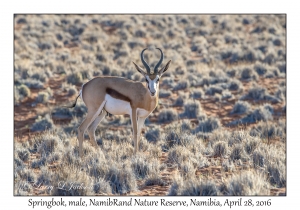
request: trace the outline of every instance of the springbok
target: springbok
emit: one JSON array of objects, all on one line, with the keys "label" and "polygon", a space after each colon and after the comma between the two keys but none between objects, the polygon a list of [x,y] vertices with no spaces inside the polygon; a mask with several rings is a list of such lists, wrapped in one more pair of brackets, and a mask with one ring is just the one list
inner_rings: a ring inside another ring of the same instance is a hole
[{"label": "springbok", "polygon": [[130,115],[133,132],[134,146],[134,153],[136,154],[138,150],[138,145],[142,127],[143,127],[145,120],[153,111],[156,107],[158,103],[159,79],[169,67],[171,60],[159,70],[158,69],[163,60],[163,51],[159,48],[155,48],[160,51],[161,56],[159,61],[151,72],[150,67],[145,60],[143,55],[146,48],[141,53],[141,60],[146,70],[146,71],[135,63],[133,62],[137,71],[141,73],[145,78],[147,86],[140,82],[133,81],[122,77],[104,76],[96,77],[83,85],[81,90],[74,103],[70,108],[75,107],[79,95],[89,110],[85,119],[78,128],[79,154],[81,158],[83,154],[82,146],[84,137],[84,133],[87,128],[92,145],[97,146],[95,139],[95,130],[98,125],[107,113],[107,112],[114,115],[121,115],[128,114]]}]

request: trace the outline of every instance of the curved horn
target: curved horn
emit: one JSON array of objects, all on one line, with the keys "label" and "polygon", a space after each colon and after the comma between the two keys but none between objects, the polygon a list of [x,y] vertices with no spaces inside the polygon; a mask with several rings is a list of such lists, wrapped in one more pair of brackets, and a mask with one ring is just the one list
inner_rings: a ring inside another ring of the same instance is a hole
[{"label": "curved horn", "polygon": [[161,64],[163,60],[163,55],[164,57],[162,50],[159,48],[155,48],[158,49],[161,53],[161,57],[159,61],[154,68],[154,73],[156,73],[157,75],[158,69],[158,68]]},{"label": "curved horn", "polygon": [[141,60],[143,64],[146,69],[148,74],[150,74],[150,68],[146,61],[145,62],[143,54],[146,49],[147,51],[147,48],[145,48],[141,53]]}]

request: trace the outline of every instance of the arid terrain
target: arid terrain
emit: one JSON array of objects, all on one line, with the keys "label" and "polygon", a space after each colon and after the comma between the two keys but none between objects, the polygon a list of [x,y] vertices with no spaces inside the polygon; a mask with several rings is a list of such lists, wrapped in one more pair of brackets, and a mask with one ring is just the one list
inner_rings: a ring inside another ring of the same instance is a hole
[{"label": "arid terrain", "polygon": [[[286,15],[251,15],[16,15],[14,19],[14,195],[146,195],[150,196],[175,195],[202,196],[225,195],[286,195]],[[138,154],[134,155],[130,116],[114,116],[109,114],[99,125],[96,131],[97,148],[92,147],[87,133],[83,144],[84,157],[80,160],[78,150],[77,129],[88,111],[80,97],[74,109],[64,107],[73,103],[77,96],[82,85],[94,77],[105,75],[118,76],[146,83],[144,77],[134,68],[133,61],[141,66],[140,53],[146,46],[145,59],[153,68],[158,61],[161,53],[155,47],[160,47],[164,53],[163,65],[171,59],[171,65],[160,81],[159,104],[146,121],[142,133]]]}]

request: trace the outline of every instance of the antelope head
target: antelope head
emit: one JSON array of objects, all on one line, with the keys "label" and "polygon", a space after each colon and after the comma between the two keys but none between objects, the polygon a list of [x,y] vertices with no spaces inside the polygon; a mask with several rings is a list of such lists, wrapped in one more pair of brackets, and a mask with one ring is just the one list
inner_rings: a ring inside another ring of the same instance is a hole
[{"label": "antelope head", "polygon": [[159,80],[160,78],[169,67],[171,60],[168,61],[166,65],[159,69],[159,67],[162,63],[163,59],[163,53],[161,49],[159,48],[155,48],[158,49],[160,51],[161,55],[159,62],[156,64],[153,70],[151,70],[149,65],[148,64],[145,60],[143,55],[145,50],[147,50],[147,48],[145,48],[141,53],[141,60],[146,70],[146,71],[135,63],[133,62],[134,65],[138,72],[139,72],[144,76],[146,81],[148,85],[148,89],[150,92],[151,96],[155,96],[158,90]]}]

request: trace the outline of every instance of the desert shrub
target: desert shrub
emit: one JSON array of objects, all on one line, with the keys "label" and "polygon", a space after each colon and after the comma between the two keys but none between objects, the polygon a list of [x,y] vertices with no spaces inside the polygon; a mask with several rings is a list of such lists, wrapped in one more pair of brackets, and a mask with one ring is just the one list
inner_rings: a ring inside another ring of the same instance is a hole
[{"label": "desert shrub", "polygon": [[168,97],[173,93],[169,90],[165,90],[163,89],[159,91],[159,97],[162,98],[166,98]]},{"label": "desert shrub", "polygon": [[184,186],[186,186],[185,189],[182,190],[181,195],[184,196],[215,196],[219,194],[219,192],[216,183],[213,181],[209,181],[198,183],[192,182],[194,181],[190,181]]},{"label": "desert shrub", "polygon": [[175,85],[174,79],[172,78],[168,78],[170,77],[166,78],[163,78],[162,83],[162,84],[167,86],[169,88],[173,88]]},{"label": "desert shrub", "polygon": [[192,97],[194,99],[201,99],[202,98],[203,100],[204,96],[204,92],[200,89],[196,89],[192,91],[190,95],[190,97]]},{"label": "desert shrub", "polygon": [[47,78],[46,76],[48,76],[46,74],[37,72],[33,74],[32,74],[31,78],[38,80],[42,81],[40,82],[45,82]]},{"label": "desert shrub", "polygon": [[150,129],[145,133],[145,138],[150,142],[155,142],[159,141],[160,137],[160,129],[159,127],[155,127]]},{"label": "desert shrub", "polygon": [[196,169],[194,165],[191,161],[186,161],[180,164],[180,174],[185,178],[190,178],[194,176],[196,171]]},{"label": "desert shrub", "polygon": [[191,179],[184,180],[180,177],[175,180],[174,181],[170,188],[168,195],[173,196],[215,196],[220,194],[220,193],[217,186],[215,182],[211,180],[201,180],[194,177]]},{"label": "desert shrub", "polygon": [[41,167],[46,165],[46,158],[47,157],[43,156],[42,157],[31,162],[31,167],[34,168],[41,168]]},{"label": "desert shrub", "polygon": [[50,97],[51,97],[49,93],[45,91],[42,91],[41,93],[40,91],[36,99],[37,103],[47,103],[49,101]]},{"label": "desert shrub", "polygon": [[176,126],[172,125],[172,124],[166,127],[165,128],[165,133],[163,141],[164,141],[164,147],[165,145],[168,149],[173,147],[175,145],[181,145],[186,146],[192,143],[196,138],[197,137],[189,132],[190,131],[184,132],[184,131],[180,129],[180,125],[179,122]]},{"label": "desert shrub", "polygon": [[213,151],[214,149],[213,155],[219,157],[223,157],[227,156],[228,152],[229,152],[227,143],[224,141],[220,141],[214,144],[214,146]]},{"label": "desert shrub", "polygon": [[225,195],[234,196],[251,196],[258,195],[265,196],[269,195],[270,191],[270,186],[266,180],[266,177],[261,174],[259,174],[255,172],[250,171],[246,171],[238,175],[234,175],[226,181],[226,186],[224,192]]},{"label": "desert shrub", "polygon": [[243,121],[246,122],[250,122],[250,123],[263,120],[264,121],[271,120],[273,119],[272,115],[272,111],[271,113],[269,108],[268,110],[269,107],[260,106],[260,107],[254,110],[253,112],[246,116],[245,120]]},{"label": "desert shrub", "polygon": [[286,168],[283,162],[273,161],[268,163],[267,169],[270,179],[270,183],[278,187],[285,187],[286,185]]},{"label": "desert shrub", "polygon": [[20,159],[24,162],[28,161],[30,153],[29,153],[28,149],[24,148],[17,148],[16,151],[17,154]]},{"label": "desert shrub", "polygon": [[231,78],[235,77],[238,71],[236,68],[233,68],[226,71],[227,76],[231,77]]},{"label": "desert shrub", "polygon": [[145,32],[142,30],[138,29],[135,33],[135,36],[138,37],[145,37],[146,36],[146,32]]},{"label": "desert shrub", "polygon": [[241,119],[233,121],[230,123],[228,124],[231,125],[241,124],[254,123],[260,121],[268,121],[273,119],[272,113],[270,111],[269,106],[261,106],[252,111],[246,116]]},{"label": "desert shrub", "polygon": [[196,127],[194,131],[195,133],[202,132],[206,133],[208,132],[212,132],[212,131],[221,127],[221,124],[218,118],[212,117],[207,117],[209,118],[202,120],[204,121],[200,121],[198,126]]},{"label": "desert shrub", "polygon": [[72,114],[73,114],[71,111],[71,109],[63,107],[56,107],[52,112],[52,117],[57,118],[55,119],[59,119],[72,118]]},{"label": "desert shrub", "polygon": [[185,98],[181,95],[179,95],[176,99],[173,105],[174,106],[183,106],[184,104],[184,100]]},{"label": "desert shrub", "polygon": [[[80,119],[77,118],[77,117],[73,117],[69,124],[63,126],[62,128],[66,135],[75,135],[77,134],[77,130],[78,129],[75,129],[79,127],[81,123]],[[53,116],[54,120],[56,117],[57,116]]]},{"label": "desert shrub", "polygon": [[68,83],[63,83],[62,86],[62,90],[67,92],[68,97],[69,96],[72,96],[78,93],[76,86]]},{"label": "desert shrub", "polygon": [[50,185],[52,180],[51,181],[52,175],[52,174],[50,170],[49,170],[47,166],[43,166],[40,168],[40,172],[37,178],[36,183],[38,185],[42,185],[40,184],[46,185]]},{"label": "desert shrub", "polygon": [[188,162],[193,165],[194,168],[201,165],[203,159],[204,160],[205,159],[200,152],[194,153],[190,151],[187,147],[187,145],[175,145],[169,150],[168,157],[168,163],[174,164],[176,165],[182,170],[184,166],[186,166]]},{"label": "desert shrub", "polygon": [[239,160],[241,159],[243,161],[247,160],[247,154],[246,154],[244,149],[242,145],[240,144],[236,144],[231,150],[230,158],[233,160]]},{"label": "desert shrub", "polygon": [[262,170],[268,177],[270,184],[274,185],[277,187],[285,187],[286,185],[286,166],[285,149],[283,145],[278,146],[273,144],[268,145],[264,144],[262,144],[258,147],[257,147],[253,153],[252,159],[254,167],[255,167]]},{"label": "desert shrub", "polygon": [[17,196],[26,196],[31,195],[31,192],[32,194],[33,189],[32,185],[28,184],[26,181],[27,185],[26,183],[25,186],[23,181],[17,181],[15,185],[16,186],[15,188],[14,195]]},{"label": "desert shrub", "polygon": [[222,169],[226,172],[233,172],[235,170],[235,166],[233,162],[233,161],[226,159],[228,160],[223,161],[222,164]]},{"label": "desert shrub", "polygon": [[217,93],[213,96],[214,101],[217,102],[221,102],[222,98],[222,95]]},{"label": "desert shrub", "polygon": [[109,182],[112,189],[112,193],[116,194],[121,194],[136,190],[136,183],[135,176],[131,168],[132,167],[125,167],[120,166],[118,168],[116,164],[113,164],[115,165],[111,165],[108,171],[105,176],[106,177],[105,179]]},{"label": "desert shrub", "polygon": [[[190,84],[190,87],[197,87],[199,85],[199,81],[197,80],[199,80],[197,76],[193,74],[189,74],[188,73],[187,78]],[[182,68],[177,68],[178,70],[178,74],[185,74],[185,70]],[[192,72],[195,70],[191,68],[192,69],[188,69],[188,72]]]},{"label": "desert shrub", "polygon": [[263,59],[263,62],[268,64],[271,65],[274,63],[275,63],[276,59],[277,56],[276,56],[275,52],[270,51],[270,53],[269,51],[265,57],[265,59]]},{"label": "desert shrub", "polygon": [[116,132],[110,131],[106,131],[104,135],[104,139],[112,141],[116,141],[118,143],[123,143],[128,142],[128,140],[127,136],[122,134],[118,131]]},{"label": "desert shrub", "polygon": [[250,136],[247,131],[243,130],[239,131],[241,130],[234,130],[234,131],[230,133],[228,137],[226,136],[227,141],[228,139],[228,145],[231,147],[235,145],[236,144],[238,144],[243,143],[243,142],[248,140],[249,139],[254,138]]},{"label": "desert shrub", "polygon": [[25,166],[22,160],[21,160],[17,157],[15,157],[14,160],[14,168],[15,172],[24,168]]},{"label": "desert shrub", "polygon": [[255,168],[256,167],[264,167],[265,165],[265,154],[260,150],[258,149],[254,151],[253,153],[252,160]]},{"label": "desert shrub", "polygon": [[18,24],[27,24],[27,22],[26,18],[18,18],[17,23]]},{"label": "desert shrub", "polygon": [[37,179],[37,176],[32,169],[24,168],[22,169],[17,171],[18,176],[21,180],[26,181],[30,183],[34,183]]},{"label": "desert shrub", "polygon": [[208,81],[210,85],[219,84],[224,83],[222,84],[226,84],[227,83],[229,79],[227,75],[221,70],[216,70],[214,71],[210,71],[209,74],[210,77]]},{"label": "desert shrub", "polygon": [[168,160],[171,164],[172,163],[178,164],[178,166],[181,166],[182,163],[191,159],[192,155],[192,154],[186,147],[179,145],[172,147],[169,151],[168,156]]},{"label": "desert shrub", "polygon": [[184,105],[184,112],[180,114],[180,117],[183,118],[197,118],[198,115],[199,117],[201,106],[199,101],[191,100],[187,100]]},{"label": "desert shrub", "polygon": [[228,83],[228,89],[231,91],[237,91],[239,92],[243,90],[243,85],[239,80],[235,79],[231,79]]},{"label": "desert shrub", "polygon": [[77,103],[75,107],[72,109],[71,108],[72,112],[72,115],[75,117],[83,117],[87,112],[87,108],[83,102],[79,102],[81,103]]},{"label": "desert shrub", "polygon": [[36,122],[32,125],[31,130],[32,131],[43,131],[47,129],[50,129],[54,128],[54,124],[52,120],[48,114],[47,115],[43,117],[39,116],[38,117],[35,121]]},{"label": "desert shrub", "polygon": [[40,89],[44,87],[44,86],[43,82],[40,81],[35,79],[29,78],[28,79],[20,81],[21,84],[24,84],[28,87],[34,89]]},{"label": "desert shrub", "polygon": [[263,76],[266,78],[272,78],[276,77],[281,76],[278,68],[277,67],[273,68],[275,67],[271,68],[270,68],[268,72]]},{"label": "desert shrub", "polygon": [[131,166],[135,174],[136,178],[144,178],[151,173],[154,173],[155,171],[159,171],[158,166],[159,168],[159,163],[153,159],[151,160],[148,158],[144,156],[136,156],[131,159]]},{"label": "desert shrub", "polygon": [[158,122],[161,123],[169,123],[177,119],[178,117],[176,111],[173,110],[175,109],[170,108],[166,108],[168,109],[165,109],[161,111],[160,112],[158,116]]},{"label": "desert shrub", "polygon": [[251,68],[247,67],[241,70],[241,79],[244,80],[257,80],[258,78],[258,74]]},{"label": "desert shrub", "polygon": [[233,98],[234,98],[234,94],[233,96],[232,93],[230,91],[226,90],[222,92],[222,100]]},{"label": "desert shrub", "polygon": [[54,152],[58,146],[62,145],[62,141],[60,139],[57,135],[53,135],[49,134],[47,135],[43,135],[37,138],[40,138],[40,140],[36,140],[37,142],[41,141],[40,142],[37,147],[37,153],[38,153],[42,156],[47,156]]},{"label": "desert shrub", "polygon": [[253,153],[253,152],[258,146],[260,141],[258,140],[260,139],[254,138],[251,138],[247,139],[244,143],[244,148],[247,153],[248,155],[249,153],[249,155]]},{"label": "desert shrub", "polygon": [[210,85],[210,86],[206,88],[205,94],[208,95],[215,95],[216,93],[221,94],[223,90],[223,88],[219,85]]},{"label": "desert shrub", "polygon": [[254,65],[254,69],[257,73],[259,75],[263,75],[267,73],[268,69],[264,64],[259,63]]},{"label": "desert shrub", "polygon": [[166,186],[167,184],[167,182],[163,180],[161,175],[160,175],[159,171],[155,171],[151,173],[147,176],[146,176],[144,185],[147,186],[151,186],[155,185],[162,186]]},{"label": "desert shrub", "polygon": [[180,80],[182,81],[178,81],[176,85],[174,86],[173,91],[184,90],[188,88],[189,87],[189,83],[188,80]]},{"label": "desert shrub", "polygon": [[83,82],[83,80],[81,72],[75,72],[71,74],[67,77],[67,82],[74,85],[79,84]]},{"label": "desert shrub", "polygon": [[93,190],[95,193],[99,193],[110,194],[112,193],[111,185],[110,187],[109,182],[105,181],[103,178],[99,178],[93,185]]},{"label": "desert shrub", "polygon": [[234,106],[231,112],[229,113],[232,114],[244,114],[249,112],[251,108],[251,105],[247,102],[241,101],[237,101]]},{"label": "desert shrub", "polygon": [[259,123],[251,128],[250,133],[251,136],[257,136],[264,139],[270,138],[279,137],[282,139],[284,139],[286,134],[285,126],[281,126],[277,123],[270,122],[270,123],[263,122],[259,122]]},{"label": "desert shrub", "polygon": [[268,103],[266,103],[262,105],[263,108],[267,110],[268,110],[273,116],[274,112],[273,106]]},{"label": "desert shrub", "polygon": [[50,154],[49,155],[47,158],[47,163],[50,164],[54,164],[52,163],[57,162],[61,160],[62,158],[62,154],[60,150],[59,152],[57,152]]},{"label": "desert shrub", "polygon": [[[64,151],[64,153],[62,155],[61,162],[60,160],[61,164],[68,166],[66,165],[79,164],[79,151],[78,153],[76,148],[72,149],[69,147],[67,147]],[[83,151],[85,152],[84,148],[83,146]],[[85,145],[84,143],[83,145]]]},{"label": "desert shrub", "polygon": [[[53,196],[76,196],[93,195],[92,189],[89,187],[79,187],[82,186],[90,186],[90,182],[91,183],[89,178],[84,171],[80,171],[80,170],[68,167],[63,168],[59,173],[52,174],[51,177],[51,185],[54,186],[62,186],[60,187],[54,187],[50,194]],[[63,181],[64,186],[59,185],[59,183],[62,183]],[[67,174],[70,173],[72,174]]]},{"label": "desert shrub", "polygon": [[286,62],[285,61],[283,62],[279,62],[277,66],[281,73],[286,73]]},{"label": "desert shrub", "polygon": [[284,101],[286,97],[286,87],[282,88],[278,88],[278,89],[275,93],[275,97],[281,101]]},{"label": "desert shrub", "polygon": [[253,87],[249,90],[247,94],[244,95],[239,99],[244,100],[251,100],[258,101],[263,100],[270,101],[276,103],[280,101],[275,97],[269,94],[267,90],[265,88],[258,86],[257,87]]},{"label": "desert shrub", "polygon": [[131,159],[131,166],[135,174],[136,178],[143,178],[147,175],[149,174],[150,168],[151,166],[148,160],[145,156],[136,156]]},{"label": "desert shrub", "polygon": [[185,119],[181,121],[181,131],[189,131],[193,128],[192,127],[190,120],[186,119]]},{"label": "desert shrub", "polygon": [[282,44],[281,40],[279,39],[275,39],[274,41],[273,39],[273,44],[276,46],[281,46]]},{"label": "desert shrub", "polygon": [[29,88],[27,88],[29,87],[23,84],[19,86],[18,89],[18,94],[23,97],[27,97],[30,96],[31,93]]}]

